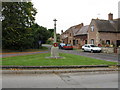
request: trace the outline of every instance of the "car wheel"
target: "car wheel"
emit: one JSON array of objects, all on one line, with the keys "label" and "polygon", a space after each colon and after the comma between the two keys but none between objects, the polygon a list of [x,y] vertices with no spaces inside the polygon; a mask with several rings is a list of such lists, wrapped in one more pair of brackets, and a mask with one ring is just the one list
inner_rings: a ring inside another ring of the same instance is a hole
[{"label": "car wheel", "polygon": [[91,50],[91,54],[92,53],[95,51]]},{"label": "car wheel", "polygon": [[97,52],[100,53],[101,53],[101,51]]},{"label": "car wheel", "polygon": [[83,50],[85,52],[86,52],[84,48]]}]

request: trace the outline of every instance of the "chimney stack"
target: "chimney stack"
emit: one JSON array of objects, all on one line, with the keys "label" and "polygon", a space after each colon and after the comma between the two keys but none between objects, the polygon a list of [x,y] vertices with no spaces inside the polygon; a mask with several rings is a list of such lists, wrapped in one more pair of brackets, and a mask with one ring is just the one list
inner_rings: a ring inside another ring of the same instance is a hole
[{"label": "chimney stack", "polygon": [[114,14],[110,13],[108,15],[108,20],[113,20],[113,15]]},{"label": "chimney stack", "polygon": [[63,32],[63,30],[61,30],[61,35]]},{"label": "chimney stack", "polygon": [[85,24],[81,23],[82,26],[85,26],[83,25]]}]

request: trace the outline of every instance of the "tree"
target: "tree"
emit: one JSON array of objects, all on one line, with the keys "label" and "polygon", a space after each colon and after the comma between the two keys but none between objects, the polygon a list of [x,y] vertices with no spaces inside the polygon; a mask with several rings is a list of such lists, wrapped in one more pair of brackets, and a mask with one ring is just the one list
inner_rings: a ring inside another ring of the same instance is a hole
[{"label": "tree", "polygon": [[2,15],[4,18],[2,21],[2,44],[3,48],[12,49],[21,50],[32,47],[32,44],[34,40],[33,35],[33,29],[31,29],[31,27],[34,23],[35,19],[36,12],[37,13],[35,8],[33,6],[31,2],[2,2]]},{"label": "tree", "polygon": [[41,44],[44,43],[46,43],[46,41],[49,37],[49,31],[47,30],[48,29],[42,26],[37,25],[39,24],[34,24],[32,27],[33,31],[34,29],[34,34],[33,35],[34,39],[33,48],[39,48],[40,47],[39,42],[41,42]]},{"label": "tree", "polygon": [[53,39],[54,35],[54,29],[48,29],[49,35],[49,37],[52,37]]}]

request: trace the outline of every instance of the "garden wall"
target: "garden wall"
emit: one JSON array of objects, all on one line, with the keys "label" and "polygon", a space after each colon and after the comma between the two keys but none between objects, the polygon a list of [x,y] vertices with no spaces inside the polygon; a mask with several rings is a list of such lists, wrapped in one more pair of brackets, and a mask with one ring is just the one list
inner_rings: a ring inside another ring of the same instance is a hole
[{"label": "garden wall", "polygon": [[120,53],[120,48],[110,47],[100,47],[102,48],[102,52],[105,53]]}]

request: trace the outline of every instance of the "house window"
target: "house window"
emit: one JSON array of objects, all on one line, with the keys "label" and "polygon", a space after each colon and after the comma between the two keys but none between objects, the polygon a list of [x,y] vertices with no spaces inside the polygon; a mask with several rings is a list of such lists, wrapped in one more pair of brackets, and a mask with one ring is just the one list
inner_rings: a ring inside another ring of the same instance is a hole
[{"label": "house window", "polygon": [[76,44],[78,44],[78,40],[77,39]]},{"label": "house window", "polygon": [[71,37],[71,32],[70,35]]},{"label": "house window", "polygon": [[110,40],[106,40],[106,44],[110,45]]},{"label": "house window", "polygon": [[91,26],[91,30],[93,33],[94,29],[94,25]]},{"label": "house window", "polygon": [[94,44],[94,39],[91,39],[91,44]]},{"label": "house window", "polygon": [[70,39],[70,43],[71,45],[71,41]]}]

